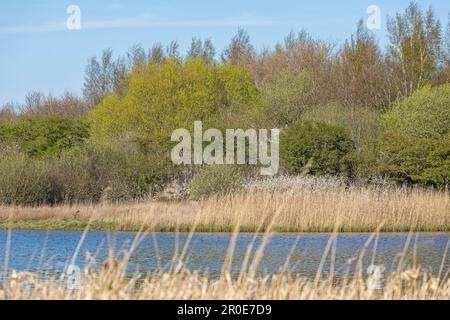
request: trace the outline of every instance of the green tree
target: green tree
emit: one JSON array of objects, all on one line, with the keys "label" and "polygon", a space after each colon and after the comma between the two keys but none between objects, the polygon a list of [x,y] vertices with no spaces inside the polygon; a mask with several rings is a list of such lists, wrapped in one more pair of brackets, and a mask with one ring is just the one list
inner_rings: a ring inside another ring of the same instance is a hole
[{"label": "green tree", "polygon": [[427,86],[417,91],[411,96],[395,103],[391,111],[385,114],[383,118],[383,125],[386,130],[393,131],[401,135],[418,138],[438,138],[450,134],[450,83],[436,87]]},{"label": "green tree", "polygon": [[71,120],[65,118],[53,117],[39,118],[35,119],[31,118],[20,119],[11,123],[0,124],[0,142],[9,144],[14,143],[20,145],[28,155],[33,156],[44,157],[58,155],[64,150],[72,148],[81,144],[88,139],[89,135],[88,127],[83,122]]},{"label": "green tree", "polygon": [[202,60],[191,59],[183,63],[170,59],[161,65],[151,64],[137,70],[129,76],[128,89],[124,97],[113,95],[109,96],[98,106],[91,111],[88,116],[88,121],[91,126],[93,136],[98,138],[105,137],[116,139],[128,134],[148,143],[161,143],[169,140],[173,130],[179,128],[191,128],[195,120],[201,120],[212,126],[223,127],[244,124],[251,125],[250,119],[255,114],[261,113],[261,105],[256,87],[253,80],[247,71],[239,67],[230,65],[220,66],[205,64]]},{"label": "green tree", "polygon": [[372,178],[378,176],[388,177],[392,181],[397,183],[418,184],[439,187],[449,186],[450,177],[450,85],[446,84],[435,88],[427,86],[417,91],[411,96],[396,103],[391,111],[384,115],[382,121],[382,131],[379,137],[371,142],[363,161],[360,161],[360,168],[363,175]]},{"label": "green tree", "polygon": [[359,161],[359,171],[361,175],[370,178],[383,177],[392,182],[404,184],[418,184],[427,186],[442,187],[448,186],[450,182],[450,141],[449,137],[441,139],[420,138],[403,136],[391,131],[392,132],[383,132],[377,139],[372,141],[367,153],[363,155],[365,158]]},{"label": "green tree", "polygon": [[353,170],[353,165],[352,154],[355,148],[354,143],[350,138],[348,132],[342,127],[320,123],[315,124],[298,122],[283,131],[281,135],[281,153],[284,166],[288,172],[296,174],[305,174],[310,173],[315,175],[338,174],[351,175]]}]

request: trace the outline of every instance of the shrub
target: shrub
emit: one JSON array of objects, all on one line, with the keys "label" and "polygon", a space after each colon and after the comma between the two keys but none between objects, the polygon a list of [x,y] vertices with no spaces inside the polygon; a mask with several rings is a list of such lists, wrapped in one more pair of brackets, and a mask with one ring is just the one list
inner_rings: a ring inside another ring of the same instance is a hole
[{"label": "shrub", "polygon": [[234,166],[224,165],[217,165],[215,166],[203,166],[194,177],[189,188],[190,197],[195,200],[199,200],[214,195],[222,195],[238,191],[243,187],[244,180],[240,170]]},{"label": "shrub", "polygon": [[381,134],[370,142],[359,170],[363,176],[373,178],[378,176],[387,177],[389,181],[397,183],[418,184],[442,188],[449,185],[450,175],[450,85],[443,85],[438,87],[425,87],[416,92],[410,97],[402,100],[395,104],[392,110],[383,116],[383,126]]},{"label": "shrub", "polygon": [[108,200],[113,201],[141,200],[148,198],[156,193],[159,189],[164,179],[168,174],[165,166],[159,166],[153,157],[137,152],[123,153],[120,167],[111,184],[111,187],[107,195]]},{"label": "shrub", "polygon": [[435,138],[450,134],[450,83],[436,87],[427,86],[413,93],[413,95],[398,102],[393,106],[392,110],[384,115],[383,120],[383,125],[385,130],[392,131],[397,134],[417,138]]},{"label": "shrub", "polygon": [[322,123],[312,124],[308,122],[304,123],[299,122],[282,131],[280,149],[285,169],[290,173],[310,173],[315,175],[338,174],[351,175],[353,170],[353,152],[355,148],[354,143],[350,138],[348,131],[341,127]]},{"label": "shrub", "polygon": [[63,153],[58,157],[42,159],[34,157],[10,148],[0,159],[0,173],[2,177],[0,184],[0,203],[22,205],[34,205],[64,203],[85,202],[92,203],[97,202],[117,171],[117,157],[107,150],[100,151],[99,148],[80,147]]},{"label": "shrub", "polygon": [[394,183],[409,184],[418,184],[426,186],[432,186],[440,188],[448,186],[450,182],[450,136],[446,139],[431,139],[408,137],[403,136],[389,132],[385,132],[377,139],[370,144],[370,152],[366,154],[366,158],[361,163],[360,170],[363,176],[371,178],[386,177],[390,181]]},{"label": "shrub", "polygon": [[87,126],[81,122],[57,117],[50,117],[46,118],[23,118],[13,122],[0,124],[0,142],[7,143],[17,144],[21,146],[22,150],[31,156],[46,157],[60,154],[64,150],[69,149],[81,144],[87,139],[89,135]]},{"label": "shrub", "polygon": [[58,196],[56,202],[73,203],[80,202],[95,203],[102,197],[103,193],[110,185],[113,178],[117,173],[119,165],[119,156],[109,148],[101,145],[88,144],[67,151],[63,153],[59,157],[52,160],[52,169],[51,176],[55,192]]},{"label": "shrub", "polygon": [[329,125],[345,127],[349,133],[351,138],[358,144],[364,141],[365,139],[376,136],[379,132],[380,126],[380,113],[363,107],[353,108],[349,107],[345,107],[339,104],[333,103],[325,105],[313,107],[306,110],[301,119],[304,122],[316,123],[321,122]]},{"label": "shrub", "polygon": [[52,192],[52,184],[48,174],[49,170],[47,163],[41,160],[31,159],[25,154],[13,149],[3,148],[0,157],[0,204],[11,205],[37,205],[52,202],[53,193]]},{"label": "shrub", "polygon": [[50,157],[43,159],[30,156],[13,147],[3,146],[0,158],[0,204],[33,205],[67,203],[95,203],[101,200],[120,201],[145,198],[154,193],[163,176],[149,159],[140,153],[135,154],[112,145],[93,143],[86,144],[63,152],[57,157]]},{"label": "shrub", "polygon": [[162,175],[148,157],[138,152],[126,149],[116,145],[95,143],[91,142],[84,146],[67,151],[58,158],[53,160],[52,180],[55,188],[60,196],[58,200],[62,202],[87,202],[94,203],[100,200],[121,201],[145,198],[155,192],[155,188],[161,180]]}]

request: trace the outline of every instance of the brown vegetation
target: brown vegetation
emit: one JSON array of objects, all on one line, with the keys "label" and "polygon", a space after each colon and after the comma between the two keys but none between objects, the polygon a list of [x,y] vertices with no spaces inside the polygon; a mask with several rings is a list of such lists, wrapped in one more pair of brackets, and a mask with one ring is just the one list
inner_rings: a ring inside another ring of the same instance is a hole
[{"label": "brown vegetation", "polygon": [[379,187],[380,188],[354,187],[347,189],[341,187],[333,190],[293,190],[273,192],[269,191],[251,192],[212,198],[202,201],[158,202],[158,201],[130,204],[103,204],[95,206],[89,206],[23,207],[0,207],[1,227],[6,228],[10,227],[27,229],[56,228],[70,228],[70,221],[79,221],[71,227],[84,229],[90,221],[91,227],[101,229],[127,230],[188,231],[195,227],[195,231],[233,231],[237,225],[243,231],[251,231],[264,230],[273,219],[273,230],[280,231],[330,232],[338,225],[340,231],[371,232],[382,226],[381,231],[450,231],[450,199],[447,193],[428,190]]}]

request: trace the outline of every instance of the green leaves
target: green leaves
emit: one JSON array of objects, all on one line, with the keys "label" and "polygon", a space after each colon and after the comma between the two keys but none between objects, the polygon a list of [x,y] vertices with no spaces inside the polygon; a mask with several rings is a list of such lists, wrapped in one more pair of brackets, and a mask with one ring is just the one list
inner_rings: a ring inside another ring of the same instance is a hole
[{"label": "green leaves", "polygon": [[64,150],[69,149],[81,144],[89,137],[88,128],[85,124],[79,121],[56,117],[47,117],[49,118],[24,119],[20,119],[15,122],[0,125],[0,141],[6,143],[14,143],[19,145],[29,156],[43,157],[47,157],[60,154]]},{"label": "green leaves", "polygon": [[377,156],[376,167],[376,175],[387,176],[393,182],[399,183],[418,184],[439,187],[444,187],[450,183],[450,137],[443,139],[432,139],[408,137],[398,135],[390,133],[385,133],[377,140],[379,152]]},{"label": "green leaves", "polygon": [[450,85],[447,84],[436,87],[427,86],[417,91],[411,96],[396,103],[390,112],[386,113],[383,118],[383,123],[385,130],[390,130],[401,135],[418,138],[437,138],[450,133]]},{"label": "green leaves", "polygon": [[410,97],[396,103],[391,111],[385,114],[382,120],[383,132],[374,142],[373,147],[372,161],[373,166],[371,175],[386,176],[392,181],[398,183],[419,184],[438,187],[446,187],[450,181],[450,85],[446,84],[438,87],[425,87],[416,92]]},{"label": "green leaves", "polygon": [[312,124],[308,123],[296,123],[281,133],[281,152],[285,167],[291,173],[311,173],[315,175],[336,174],[344,174],[349,175],[352,173],[353,167],[351,156],[355,148],[353,141],[349,137],[348,133],[344,128],[337,126],[329,125],[322,123]]},{"label": "green leaves", "polygon": [[88,121],[92,127],[92,133],[94,137],[105,137],[116,138],[132,131],[141,141],[146,139],[153,141],[161,137],[170,137],[172,131],[178,128],[186,128],[191,127],[194,120],[202,120],[212,125],[216,124],[225,125],[234,122],[242,122],[260,111],[261,105],[256,87],[252,78],[248,72],[238,66],[219,66],[207,64],[198,59],[191,59],[183,63],[171,59],[160,65],[151,64],[135,71],[129,76],[128,90],[124,97],[112,96],[108,97],[88,114]]}]

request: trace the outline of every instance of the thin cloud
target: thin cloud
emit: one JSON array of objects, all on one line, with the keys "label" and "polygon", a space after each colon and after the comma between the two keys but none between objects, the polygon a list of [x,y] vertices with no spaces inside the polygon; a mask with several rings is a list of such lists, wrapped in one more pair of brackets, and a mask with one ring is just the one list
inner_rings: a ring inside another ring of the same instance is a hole
[{"label": "thin cloud", "polygon": [[[251,15],[244,15],[246,16],[219,18],[221,19],[198,19],[176,20],[158,20],[157,18],[149,16],[139,16],[122,19],[102,20],[95,20],[81,21],[81,25],[82,29],[92,30],[99,29],[114,29],[161,28],[169,28],[210,27],[234,27],[238,26],[247,27],[293,26],[303,24],[304,20],[293,19],[278,17],[267,17]],[[51,22],[40,25],[22,25],[10,27],[0,27],[0,34],[30,33],[57,32],[67,30],[65,20],[58,22]]]},{"label": "thin cloud", "polygon": [[50,32],[54,32],[66,30],[66,27],[65,22],[50,22],[45,24],[39,25],[22,25],[10,27],[0,27],[0,34],[6,34],[27,33],[35,33]]}]

